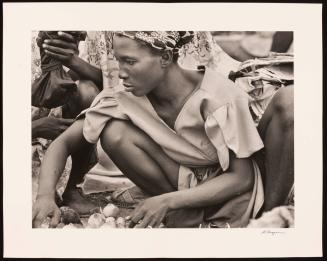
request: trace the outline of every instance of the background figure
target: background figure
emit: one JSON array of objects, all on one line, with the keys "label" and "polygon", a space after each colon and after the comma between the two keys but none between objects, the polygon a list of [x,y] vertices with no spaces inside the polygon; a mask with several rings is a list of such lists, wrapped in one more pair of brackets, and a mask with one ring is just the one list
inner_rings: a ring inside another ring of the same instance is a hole
[{"label": "background figure", "polygon": [[[233,79],[237,85],[250,95],[254,100],[249,104],[255,121],[258,126],[258,130],[265,144],[265,149],[261,152],[257,154],[257,159],[261,168],[263,175],[265,187],[265,202],[262,211],[268,211],[277,206],[286,205],[294,205],[294,88],[293,83],[294,79],[293,66],[293,32],[214,32],[213,35],[219,45],[231,56],[244,63],[239,63],[237,72],[242,71],[241,68],[250,68],[245,70],[247,73]],[[271,52],[275,52],[288,53],[284,55],[271,55],[267,58]],[[260,67],[260,58],[264,57],[262,62],[265,65]]]},{"label": "background figure", "polygon": [[270,51],[277,52],[281,53],[292,52],[293,32],[289,31],[261,31],[257,32],[229,31],[228,32],[222,31],[217,32],[212,32],[215,40],[227,54],[238,61],[242,62],[250,59],[264,57],[268,56]]},{"label": "background figure", "polygon": [[[108,64],[112,68],[116,68],[114,62],[112,50],[112,33],[103,31],[93,31],[88,33],[85,41],[81,41],[76,51],[81,59],[95,67],[102,70],[101,81],[95,79],[89,80],[78,79],[81,77],[63,65],[65,71],[69,73],[76,82],[78,88],[74,96],[64,105],[52,109],[36,107],[32,106],[32,160],[33,200],[35,199],[38,183],[39,168],[45,152],[52,140],[56,138],[74,122],[74,119],[81,111],[89,106],[94,98],[102,88],[102,84],[106,88],[117,84],[118,80],[118,76],[115,70],[108,71]],[[38,35],[38,31],[33,31],[31,44],[32,62],[31,60],[32,83],[42,75],[41,67],[40,54],[36,39]],[[72,163],[70,157],[67,162],[65,170],[61,179],[57,187],[59,194],[62,194],[67,182],[71,168]],[[109,169],[116,169],[110,160],[106,155],[101,155],[102,164]]]},{"label": "background figure", "polygon": [[[77,88],[76,84],[67,72],[63,68],[62,63],[58,60],[50,56],[44,48],[49,40],[60,39],[59,31],[40,31],[36,40],[40,52],[42,73],[40,77],[35,80],[32,85],[32,105],[38,107],[43,107],[52,108],[60,106],[67,103],[71,96],[76,92]],[[78,43],[85,40],[86,35],[86,31],[69,31],[65,33],[68,33],[72,35],[76,46],[78,46]]]},{"label": "background figure", "polygon": [[271,51],[274,52],[284,53],[285,52],[292,52],[293,36],[293,32],[287,31],[279,31],[275,33],[273,37],[273,41],[271,47]]}]

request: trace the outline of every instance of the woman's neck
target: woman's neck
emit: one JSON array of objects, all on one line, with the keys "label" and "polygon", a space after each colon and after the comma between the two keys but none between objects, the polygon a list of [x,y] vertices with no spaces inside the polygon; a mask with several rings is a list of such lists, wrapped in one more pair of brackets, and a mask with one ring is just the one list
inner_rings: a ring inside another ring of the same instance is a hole
[{"label": "woman's neck", "polygon": [[177,106],[187,98],[193,91],[197,86],[201,80],[201,75],[196,71],[191,71],[183,69],[177,64],[173,64],[167,70],[164,75],[164,79],[157,88],[154,89],[151,93],[147,95],[150,101],[155,104],[161,106]]}]

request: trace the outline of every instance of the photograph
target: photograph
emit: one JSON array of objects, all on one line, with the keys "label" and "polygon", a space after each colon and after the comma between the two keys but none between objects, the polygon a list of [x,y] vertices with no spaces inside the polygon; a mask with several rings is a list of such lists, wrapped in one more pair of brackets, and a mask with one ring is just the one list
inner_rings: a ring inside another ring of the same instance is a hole
[{"label": "photograph", "polygon": [[322,117],[323,77],[322,4],[262,3],[89,3],[4,3],[3,9],[3,258],[272,258],[319,257],[323,255],[323,192]]},{"label": "photograph", "polygon": [[66,228],[160,228],[233,228],[250,227],[283,228],[294,227],[294,163],[293,32],[286,31],[252,32],[162,31],[32,31],[32,133],[33,227]]}]

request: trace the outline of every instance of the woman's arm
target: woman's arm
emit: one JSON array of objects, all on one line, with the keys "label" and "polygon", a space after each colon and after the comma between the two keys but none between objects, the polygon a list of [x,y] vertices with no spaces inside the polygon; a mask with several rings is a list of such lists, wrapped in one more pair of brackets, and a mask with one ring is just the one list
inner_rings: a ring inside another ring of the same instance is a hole
[{"label": "woman's arm", "polygon": [[254,172],[251,160],[247,158],[239,159],[234,157],[231,158],[230,167],[228,171],[202,184],[190,189],[178,191],[166,194],[168,208],[172,210],[183,208],[192,208],[203,207],[223,203],[236,196],[244,193],[252,189],[254,180]]},{"label": "woman's arm", "polygon": [[167,211],[185,208],[192,208],[205,207],[225,202],[236,196],[244,193],[252,189],[254,181],[254,172],[251,160],[247,158],[243,159],[238,159],[233,155],[231,155],[230,163],[230,167],[228,171],[202,184],[192,188],[168,193],[147,199],[137,207],[131,216],[132,224],[136,224],[141,220],[143,221],[136,227],[145,227],[149,225],[153,227],[159,226],[167,212]]},{"label": "woman's arm", "polygon": [[72,70],[71,74],[75,80],[77,77],[78,79],[91,80],[98,86],[99,90],[103,89],[102,71],[81,59],[78,55],[78,45],[75,39],[72,35],[64,32],[58,32],[60,39],[46,39],[42,47],[43,47],[48,55],[60,61],[67,67]]},{"label": "woman's arm", "polygon": [[56,185],[64,169],[68,157],[76,151],[81,149],[88,144],[84,138],[82,133],[83,127],[83,120],[78,120],[73,124],[60,136],[56,140],[52,142],[46,153],[41,166],[38,191],[36,201],[33,210],[33,226],[36,227],[40,226],[42,222],[46,217],[51,216],[52,218],[51,225],[54,226],[59,222],[58,215],[60,219],[60,212],[55,203],[55,193]]},{"label": "woman's arm", "polygon": [[55,189],[57,182],[61,175],[65,167],[66,162],[68,157],[76,151],[82,149],[87,143],[84,138],[82,133],[83,125],[83,120],[78,120],[73,124],[60,136],[56,140],[52,142],[46,153],[41,166],[39,184],[38,195],[50,195],[55,196]]}]

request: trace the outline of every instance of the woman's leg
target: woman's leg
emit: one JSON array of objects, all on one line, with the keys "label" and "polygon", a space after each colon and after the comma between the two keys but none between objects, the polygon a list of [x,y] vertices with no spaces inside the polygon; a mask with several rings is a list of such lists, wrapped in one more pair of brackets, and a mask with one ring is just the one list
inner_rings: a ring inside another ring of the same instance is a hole
[{"label": "woman's leg", "polygon": [[118,168],[139,187],[150,195],[157,195],[177,190],[179,165],[166,155],[159,145],[154,142],[148,135],[128,121],[116,120],[111,120],[106,126],[102,132],[101,137],[101,144],[103,149],[107,153]]},{"label": "woman's leg", "polygon": [[279,90],[272,99],[261,120],[258,127],[258,130],[265,144],[265,169],[266,171],[264,179],[265,187],[265,201],[263,211],[268,211],[275,207],[283,204],[294,182],[294,92],[294,86],[287,86]]}]

